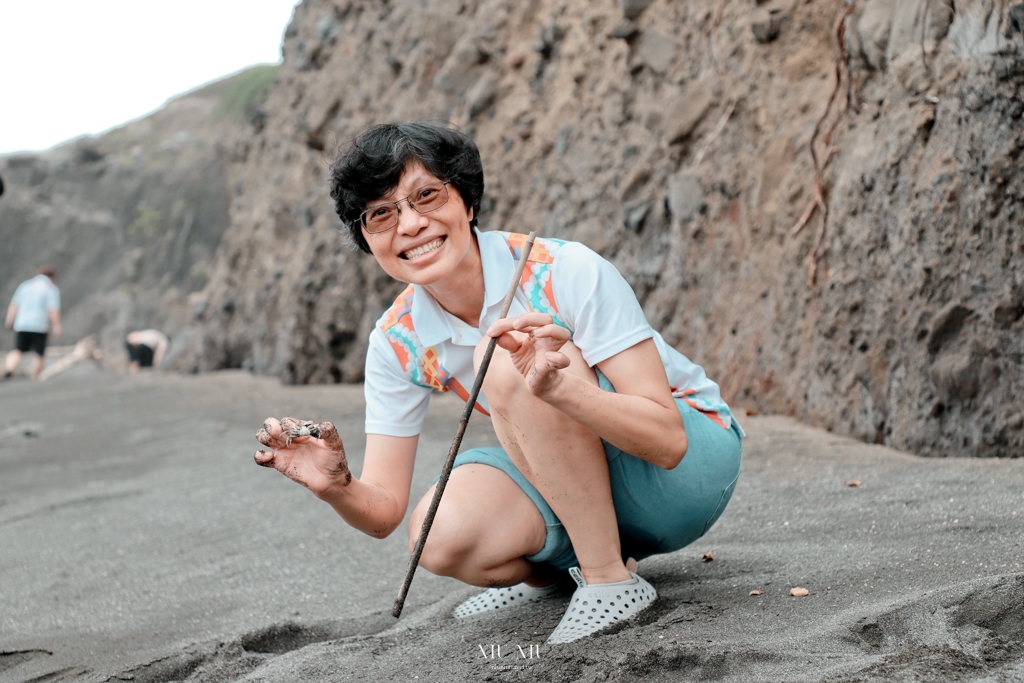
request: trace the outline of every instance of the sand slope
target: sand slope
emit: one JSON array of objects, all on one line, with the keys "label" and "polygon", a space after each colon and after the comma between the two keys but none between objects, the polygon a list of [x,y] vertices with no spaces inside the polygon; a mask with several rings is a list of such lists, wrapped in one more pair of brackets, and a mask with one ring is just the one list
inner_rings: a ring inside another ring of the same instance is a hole
[{"label": "sand slope", "polygon": [[[267,414],[290,414],[338,422],[357,472],[362,448],[360,387],[281,387],[274,381],[232,371],[194,377],[101,375],[84,368],[43,385],[15,379],[0,387],[0,681],[443,681],[484,680],[611,681],[1024,680],[1024,505],[1024,460],[926,460],[837,437],[782,418],[748,417],[744,470],[733,501],[720,522],[693,547],[642,562],[639,571],[657,587],[662,598],[642,619],[619,632],[566,646],[548,647],[543,642],[560,617],[568,597],[515,613],[455,621],[449,610],[474,590],[420,571],[401,621],[388,615],[408,560],[404,531],[378,542],[349,529],[322,503],[282,477],[252,465],[253,433]],[[461,406],[446,395],[434,400],[414,485],[415,497],[428,487],[449,445]],[[485,421],[475,419],[465,446],[495,441]],[[788,596],[794,585],[811,590],[805,599]],[[704,563],[699,557],[713,548],[715,560]]]}]

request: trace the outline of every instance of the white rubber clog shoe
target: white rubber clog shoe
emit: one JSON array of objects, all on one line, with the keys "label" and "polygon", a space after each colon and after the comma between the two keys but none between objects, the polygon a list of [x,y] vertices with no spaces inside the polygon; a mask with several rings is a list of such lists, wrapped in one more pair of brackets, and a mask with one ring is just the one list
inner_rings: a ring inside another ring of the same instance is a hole
[{"label": "white rubber clog shoe", "polygon": [[587,585],[579,569],[574,567],[568,570],[578,586],[562,619],[547,640],[548,644],[569,643],[593,634],[634,617],[647,608],[657,599],[657,593],[653,586],[634,572],[630,572],[632,579],[618,583]]},{"label": "white rubber clog shoe", "polygon": [[484,613],[516,607],[545,599],[559,592],[561,588],[562,582],[557,582],[549,586],[537,588],[529,586],[524,583],[509,587],[501,588],[492,588],[468,599],[457,606],[454,611],[454,617],[462,618]]}]

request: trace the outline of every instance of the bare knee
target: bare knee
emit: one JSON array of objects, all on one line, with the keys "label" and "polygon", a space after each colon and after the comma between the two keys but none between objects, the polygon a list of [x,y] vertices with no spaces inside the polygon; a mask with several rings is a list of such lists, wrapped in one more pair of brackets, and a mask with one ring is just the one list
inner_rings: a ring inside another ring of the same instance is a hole
[{"label": "bare knee", "polygon": [[472,572],[472,568],[467,566],[474,547],[464,535],[459,534],[457,526],[436,519],[422,551],[419,564],[433,574],[461,579]]},{"label": "bare knee", "polygon": [[484,380],[483,388],[490,407],[501,412],[505,406],[520,405],[528,393],[524,378],[513,364],[508,352],[497,348]]},{"label": "bare knee", "polygon": [[[466,564],[474,549],[474,542],[471,534],[466,533],[464,511],[459,510],[449,501],[444,501],[437,510],[428,537],[421,554],[418,564],[435,575],[459,578],[466,572]],[[433,493],[432,489],[414,511],[410,520],[409,533],[409,543],[410,553],[414,552]]]}]

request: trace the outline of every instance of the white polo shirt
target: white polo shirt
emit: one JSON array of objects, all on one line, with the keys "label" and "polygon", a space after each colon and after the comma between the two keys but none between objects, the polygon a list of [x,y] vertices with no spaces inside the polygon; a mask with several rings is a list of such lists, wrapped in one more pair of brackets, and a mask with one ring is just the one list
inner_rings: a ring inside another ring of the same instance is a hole
[{"label": "white polo shirt", "polygon": [[[379,319],[370,335],[365,371],[366,421],[366,433],[405,437],[420,434],[432,389],[414,382],[416,357],[434,359],[450,388],[466,399],[475,379],[473,353],[484,332],[500,317],[502,304],[516,267],[507,233],[475,231],[481,254],[485,289],[483,310],[476,328],[447,313],[423,287],[413,285],[399,298],[409,310],[403,320],[412,325],[394,327],[396,306]],[[708,379],[702,368],[665,343],[661,336],[650,327],[631,287],[613,265],[581,243],[538,239],[538,245],[553,257],[549,267],[539,266],[540,278],[550,277],[550,287],[543,290],[553,294],[557,321],[573,333],[573,341],[591,367],[649,338],[655,341],[675,397],[683,400],[727,429],[734,423],[716,383]],[[522,285],[518,288],[508,315],[514,317],[530,312],[540,289],[526,291]],[[395,344],[395,328],[403,332],[404,344]],[[486,411],[487,400],[482,391],[477,403]]]},{"label": "white polo shirt", "polygon": [[17,332],[47,333],[50,325],[49,313],[59,311],[61,306],[59,289],[47,275],[39,274],[34,277],[21,283],[16,290],[11,302],[18,306],[12,328]]}]

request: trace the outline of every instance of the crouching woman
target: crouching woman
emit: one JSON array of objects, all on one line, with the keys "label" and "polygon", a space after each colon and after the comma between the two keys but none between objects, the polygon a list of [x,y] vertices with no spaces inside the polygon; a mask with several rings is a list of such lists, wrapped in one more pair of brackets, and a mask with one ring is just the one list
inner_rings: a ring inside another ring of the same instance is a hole
[{"label": "crouching woman", "polygon": [[[331,196],[357,247],[373,255],[387,274],[409,285],[379,320],[370,335],[365,374],[367,441],[361,476],[351,476],[338,433],[330,423],[319,424],[311,437],[294,418],[268,419],[256,436],[268,449],[256,452],[256,463],[277,469],[330,504],[351,526],[376,537],[386,537],[402,522],[408,506],[417,443],[432,391],[454,391],[466,399],[487,341],[494,336],[498,344],[475,408],[489,417],[502,447],[473,449],[459,455],[420,561],[427,570],[489,589],[456,607],[456,617],[520,606],[552,595],[568,573],[577,584],[567,612],[547,642],[571,642],[633,617],[656,600],[656,590],[632,570],[635,560],[680,549],[702,536],[726,508],[738,478],[742,434],[714,382],[650,327],[631,288],[611,264],[582,244],[538,237],[507,318],[499,320],[501,306],[523,252],[524,232],[482,232],[477,223],[485,183],[479,151],[467,135],[443,125],[423,122],[370,127],[344,148],[331,169]],[[409,529],[410,545],[416,541],[433,489],[416,504]]]}]

